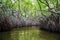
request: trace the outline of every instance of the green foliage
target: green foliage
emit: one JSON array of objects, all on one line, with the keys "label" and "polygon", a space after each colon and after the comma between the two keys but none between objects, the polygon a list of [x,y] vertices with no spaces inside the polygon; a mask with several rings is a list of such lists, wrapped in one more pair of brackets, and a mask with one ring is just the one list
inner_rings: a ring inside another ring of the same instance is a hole
[{"label": "green foliage", "polygon": [[[9,13],[9,16],[10,14],[12,15],[12,14],[15,14],[14,11],[20,11],[19,16],[21,15],[22,17],[29,18],[29,17],[35,18],[35,17],[39,17],[44,15],[47,16],[47,15],[50,15],[50,12],[48,11],[49,7],[47,6],[49,4],[49,5],[51,8],[57,9],[56,7],[57,1],[56,0],[47,0],[48,4],[46,3],[46,0],[2,0],[0,1],[0,8],[2,7],[5,6],[4,10],[5,10],[5,12],[7,12],[6,10],[8,10],[8,8],[10,13]],[[60,12],[60,8],[58,8],[58,10],[55,11]],[[58,7],[60,6],[60,2],[58,2]],[[42,1],[42,3],[40,1]],[[18,14],[18,12],[17,13]],[[44,14],[42,15],[42,14]],[[1,10],[1,9],[0,10]],[[5,10],[6,9],[6,10]],[[3,11],[3,10],[2,10]]]}]

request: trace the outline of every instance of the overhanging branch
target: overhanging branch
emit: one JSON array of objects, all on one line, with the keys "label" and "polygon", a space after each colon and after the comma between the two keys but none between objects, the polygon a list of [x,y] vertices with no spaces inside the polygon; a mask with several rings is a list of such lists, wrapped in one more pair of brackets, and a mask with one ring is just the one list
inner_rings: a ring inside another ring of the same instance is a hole
[{"label": "overhanging branch", "polygon": [[46,17],[42,12],[41,6],[39,0],[37,0],[38,4],[40,8],[41,14],[45,17]]},{"label": "overhanging branch", "polygon": [[49,8],[49,12],[59,15],[60,15],[60,12],[55,12],[57,11],[51,10]]},{"label": "overhanging branch", "polygon": [[[58,12],[53,8],[50,7],[48,2],[49,1],[45,0],[46,3],[43,2],[44,1],[39,0],[41,4],[42,3],[44,4],[48,7],[48,11],[55,14],[60,15],[60,12]],[[57,0],[56,7],[58,3],[58,0]],[[39,4],[39,3],[38,2],[38,4]],[[41,6],[41,5],[40,4],[40,6]],[[41,9],[40,8],[40,10],[41,10]],[[53,9],[54,9],[54,10],[53,11]]]}]

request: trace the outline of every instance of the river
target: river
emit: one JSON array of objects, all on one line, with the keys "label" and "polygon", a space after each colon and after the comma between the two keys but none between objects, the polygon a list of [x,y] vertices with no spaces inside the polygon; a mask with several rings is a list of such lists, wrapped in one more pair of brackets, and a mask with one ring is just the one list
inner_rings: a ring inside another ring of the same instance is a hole
[{"label": "river", "polygon": [[29,28],[25,28],[27,29],[23,28],[21,29],[16,29],[6,32],[0,32],[0,40],[60,40],[60,34],[49,32],[37,29]]}]

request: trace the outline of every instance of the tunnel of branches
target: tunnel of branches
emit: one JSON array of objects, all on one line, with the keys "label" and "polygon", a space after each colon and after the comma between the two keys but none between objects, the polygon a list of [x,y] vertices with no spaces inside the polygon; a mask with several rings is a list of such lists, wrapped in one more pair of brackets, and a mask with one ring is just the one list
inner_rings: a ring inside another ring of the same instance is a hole
[{"label": "tunnel of branches", "polygon": [[60,1],[58,0],[53,0],[55,1],[51,0],[35,0],[33,4],[32,2],[34,1],[26,0],[28,1],[24,0],[0,0],[0,31],[4,31],[11,30],[14,28],[19,28],[26,27],[35,26],[39,26],[39,29],[42,29],[51,31],[55,32],[56,31],[60,32]]}]

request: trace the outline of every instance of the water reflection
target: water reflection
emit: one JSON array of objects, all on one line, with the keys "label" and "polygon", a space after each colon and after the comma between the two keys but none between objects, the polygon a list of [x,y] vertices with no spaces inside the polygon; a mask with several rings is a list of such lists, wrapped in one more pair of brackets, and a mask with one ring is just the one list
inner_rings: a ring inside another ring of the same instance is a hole
[{"label": "water reflection", "polygon": [[11,38],[10,32],[0,32],[0,40],[10,40],[11,39],[10,36]]},{"label": "water reflection", "polygon": [[[33,40],[34,37],[34,40],[60,40],[60,34],[57,34],[44,31],[40,30],[34,30],[36,29],[32,30],[31,28],[31,31],[29,30],[24,31],[26,30],[18,30],[7,32],[0,32],[0,40]],[[37,31],[38,31],[38,32],[37,33]]]},{"label": "water reflection", "polygon": [[60,34],[56,33],[49,32],[41,30],[39,36],[41,39],[46,40],[60,40]]},{"label": "water reflection", "polygon": [[0,32],[0,40],[19,40],[19,35],[18,31],[13,31],[9,32]]}]

